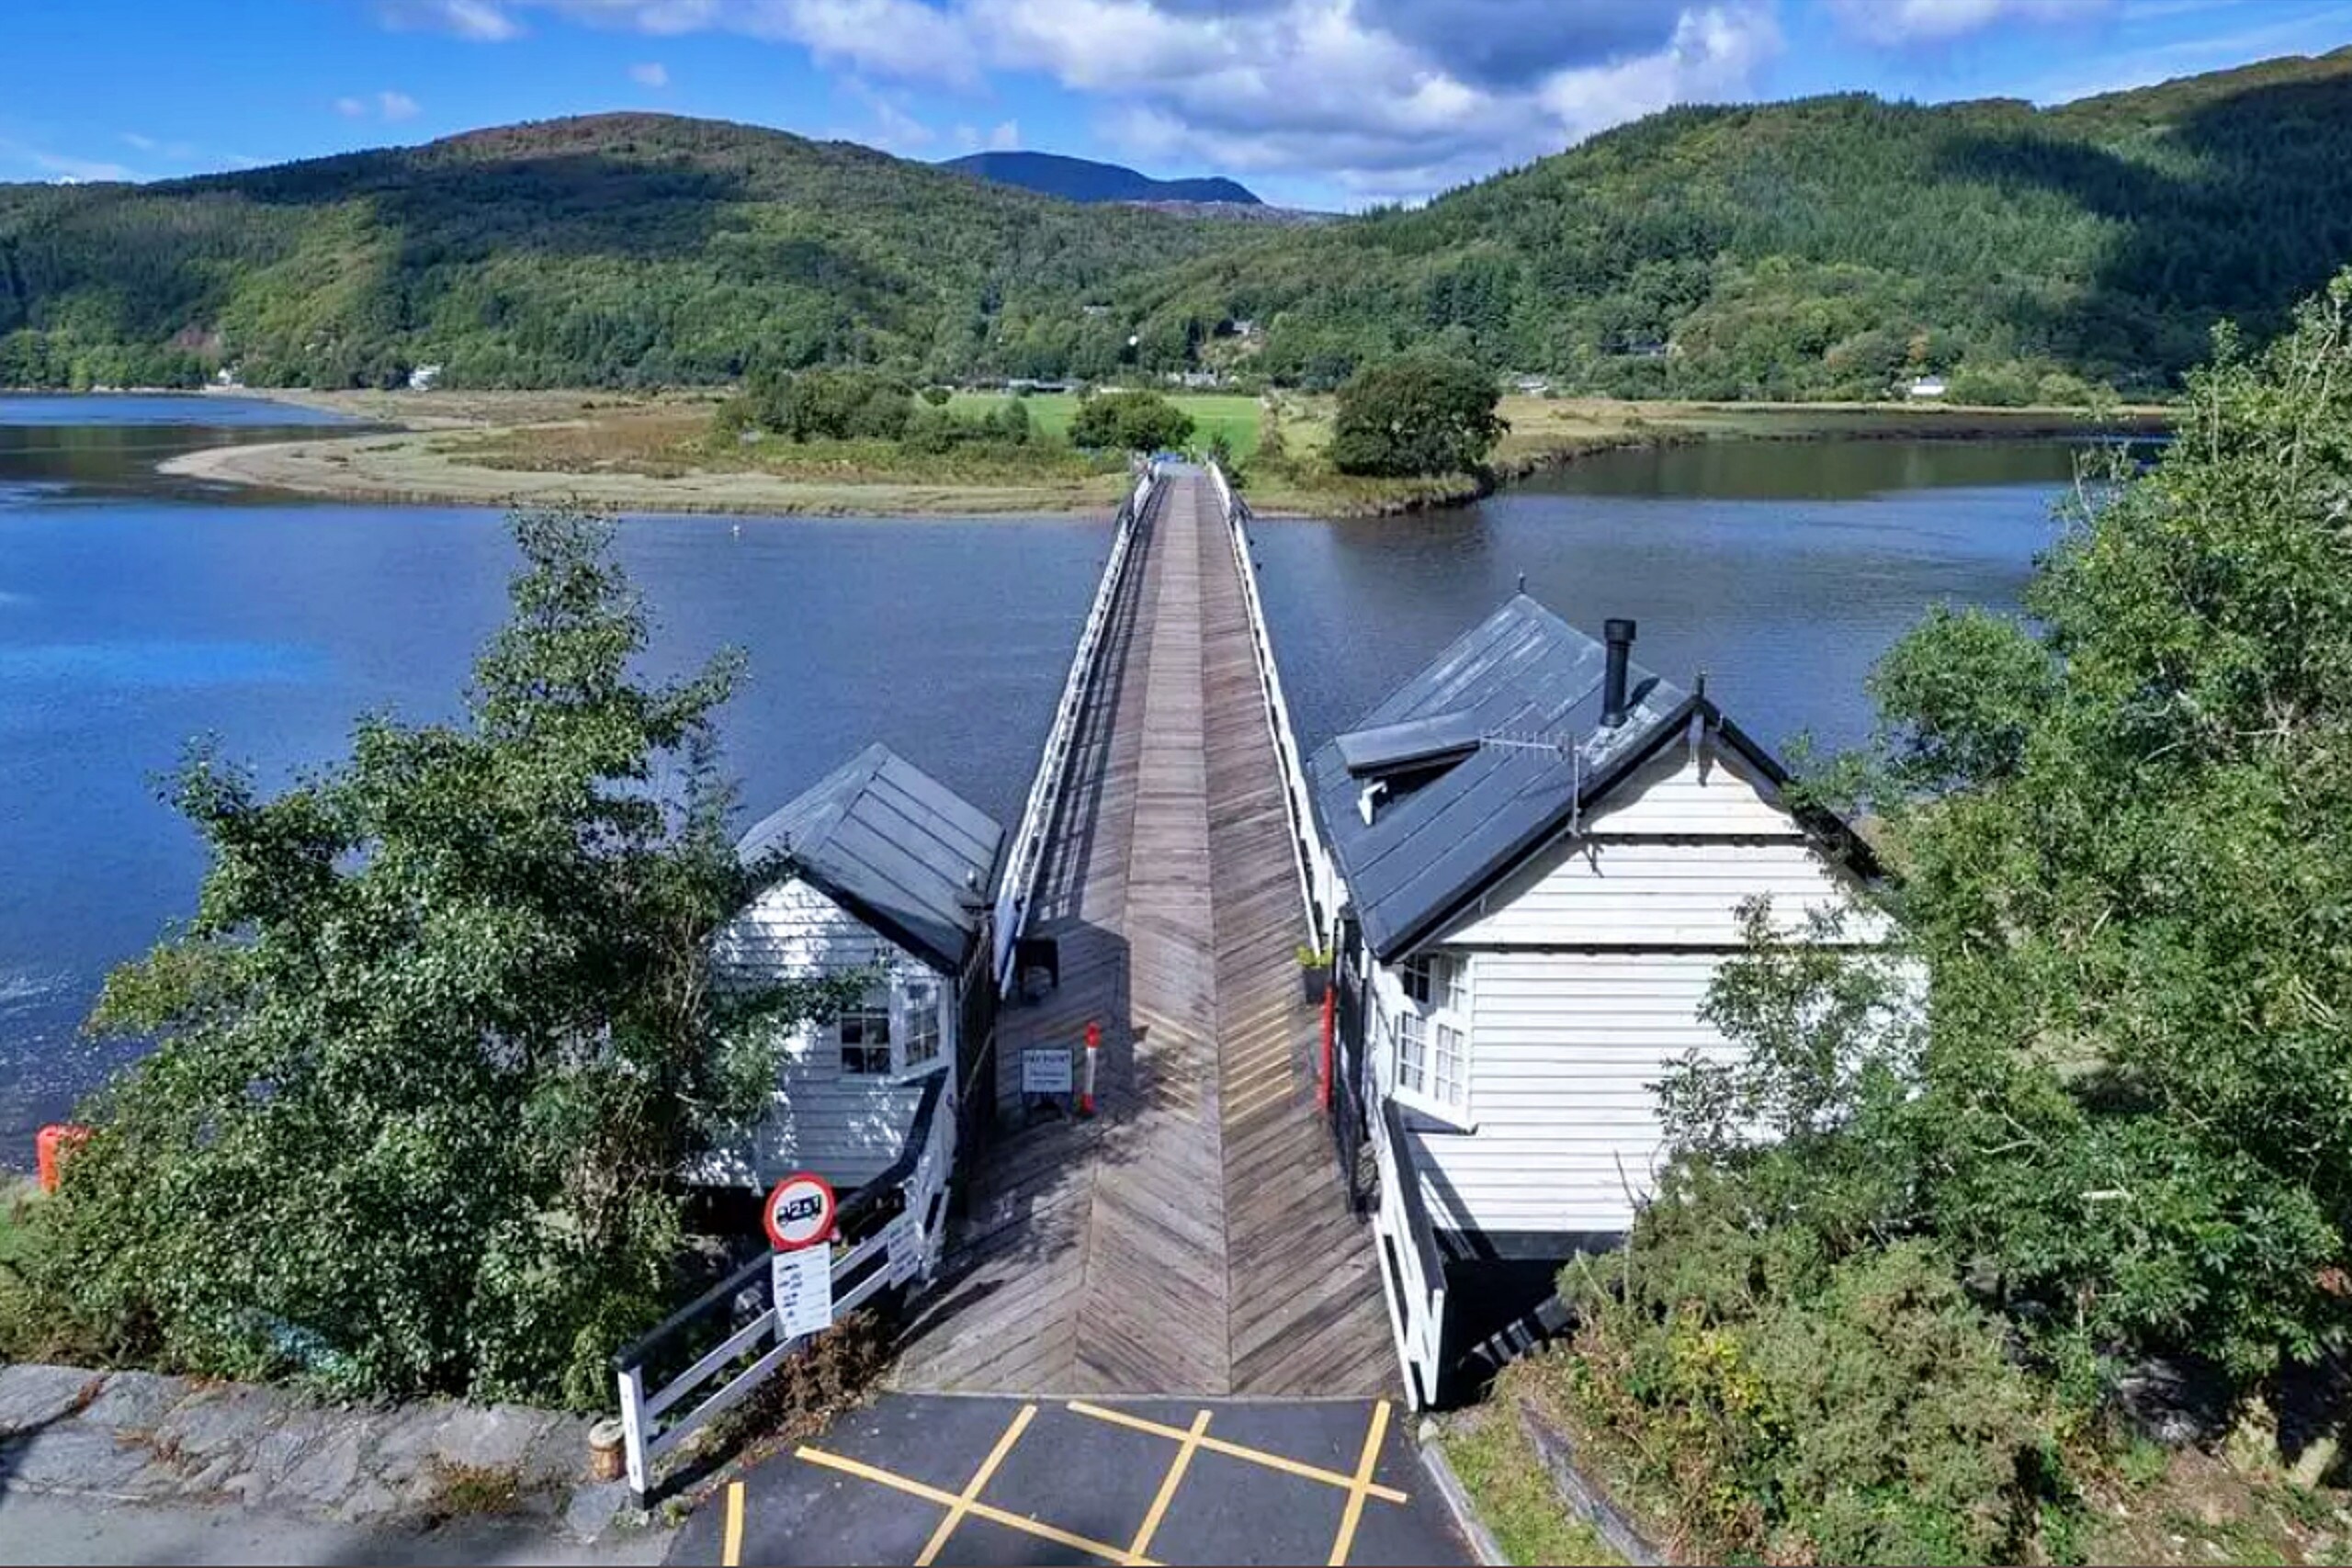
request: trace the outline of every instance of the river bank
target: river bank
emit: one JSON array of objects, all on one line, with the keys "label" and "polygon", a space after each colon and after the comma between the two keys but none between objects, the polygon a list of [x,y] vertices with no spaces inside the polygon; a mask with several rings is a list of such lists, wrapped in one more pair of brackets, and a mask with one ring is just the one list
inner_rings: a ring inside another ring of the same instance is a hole
[{"label": "river bank", "polygon": [[[581,392],[317,392],[267,389],[242,393],[355,419],[378,427],[362,433],[207,448],[165,459],[160,471],[175,477],[335,499],[405,503],[499,506],[574,501],[638,513],[829,515],[1011,516],[1085,514],[1114,505],[1125,476],[1068,465],[1035,475],[896,474],[853,456],[785,449],[713,450],[706,436],[716,392],[623,396]],[[1919,408],[1877,404],[1713,404],[1508,397],[1500,411],[1510,424],[1487,473],[1417,480],[1362,479],[1334,473],[1320,459],[1329,431],[1329,400],[1284,394],[1277,410],[1285,457],[1247,464],[1248,495],[1261,513],[1336,518],[1392,514],[1474,502],[1502,485],[1601,451],[1718,440],[2007,439],[2162,430],[2165,411],[2139,406],[2099,416],[2067,409]]]}]

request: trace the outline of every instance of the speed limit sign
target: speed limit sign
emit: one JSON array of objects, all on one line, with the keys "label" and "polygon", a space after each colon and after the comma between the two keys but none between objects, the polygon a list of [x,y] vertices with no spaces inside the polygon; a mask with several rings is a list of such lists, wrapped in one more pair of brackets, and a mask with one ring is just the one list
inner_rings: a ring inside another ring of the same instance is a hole
[{"label": "speed limit sign", "polygon": [[833,1233],[837,1204],[833,1188],[820,1177],[809,1172],[797,1172],[780,1180],[767,1196],[763,1212],[763,1225],[774,1248],[779,1252],[792,1252],[829,1241]]}]

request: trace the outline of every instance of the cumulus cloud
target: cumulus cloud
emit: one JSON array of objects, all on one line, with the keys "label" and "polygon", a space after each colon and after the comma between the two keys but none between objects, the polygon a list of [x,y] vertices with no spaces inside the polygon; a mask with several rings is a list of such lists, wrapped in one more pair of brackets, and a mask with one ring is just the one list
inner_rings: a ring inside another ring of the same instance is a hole
[{"label": "cumulus cloud", "polygon": [[636,63],[630,66],[628,73],[632,81],[646,87],[659,89],[666,87],[671,80],[665,65],[656,62]]},{"label": "cumulus cloud", "polygon": [[1016,120],[1007,119],[997,124],[989,132],[986,144],[989,151],[1015,151],[1021,146],[1020,130]]},{"label": "cumulus cloud", "polygon": [[[1032,73],[1099,100],[1100,130],[1131,153],[1331,179],[1365,199],[1419,195],[1558,148],[1616,122],[1679,101],[1743,97],[1780,42],[1771,0],[434,0],[402,5],[403,25],[437,25],[466,37],[493,39],[519,35],[526,14],[657,36],[714,30],[796,45],[858,77],[985,90],[989,73]],[[897,102],[873,111],[897,146],[932,134]],[[2058,5],[2067,0],[1884,0],[1889,6]]]},{"label": "cumulus cloud", "polygon": [[2110,0],[1831,0],[1841,24],[1870,42],[1890,45],[1939,44],[1982,30],[1997,23],[2065,21],[2091,17],[2110,9]]}]

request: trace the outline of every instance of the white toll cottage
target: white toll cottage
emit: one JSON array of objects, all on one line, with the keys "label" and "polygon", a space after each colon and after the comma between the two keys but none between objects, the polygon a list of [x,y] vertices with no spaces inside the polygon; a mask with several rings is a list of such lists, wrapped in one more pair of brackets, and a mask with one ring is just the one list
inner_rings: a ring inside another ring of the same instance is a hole
[{"label": "white toll cottage", "polygon": [[814,1171],[846,1194],[888,1171],[907,1154],[915,1115],[936,1079],[937,1116],[955,1119],[958,1050],[978,1043],[991,999],[987,900],[1004,834],[990,818],[882,745],[875,744],[751,829],[738,848],[746,863],[774,863],[777,875],[717,938],[714,956],[720,979],[767,980],[872,971],[876,979],[861,1000],[828,1023],[799,1025],[786,1041],[773,1109],[748,1145],[714,1159],[706,1179],[762,1190],[795,1170]]},{"label": "white toll cottage", "polygon": [[[1633,622],[1612,620],[1598,642],[1521,593],[1468,633],[1309,761],[1311,789],[1339,877],[1337,1114],[1363,1139],[1379,1193],[1374,1216],[1394,1325],[1417,1403],[1443,1404],[1462,1375],[1522,1344],[1563,1261],[1622,1241],[1661,1156],[1653,1087],[1670,1062],[1733,1048],[1698,1012],[1718,964],[1741,948],[1738,905],[1769,895],[1777,925],[1851,899],[1876,868],[1846,824],[1789,805],[1781,766],[1709,703],[1632,662]],[[1878,934],[1866,912],[1849,930],[1859,942]]]}]

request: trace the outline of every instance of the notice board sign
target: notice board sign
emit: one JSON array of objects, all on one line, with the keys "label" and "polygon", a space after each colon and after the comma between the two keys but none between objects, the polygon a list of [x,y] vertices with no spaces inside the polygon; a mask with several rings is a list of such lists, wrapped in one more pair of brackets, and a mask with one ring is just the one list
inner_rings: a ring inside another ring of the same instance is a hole
[{"label": "notice board sign", "polygon": [[1073,1079],[1071,1055],[1066,1047],[1025,1048],[1022,1054],[1022,1090],[1024,1095],[1067,1096],[1072,1092]]},{"label": "notice board sign", "polygon": [[833,1315],[831,1247],[817,1246],[792,1251],[773,1253],[771,1262],[772,1287],[779,1341],[820,1333],[832,1325]]}]

